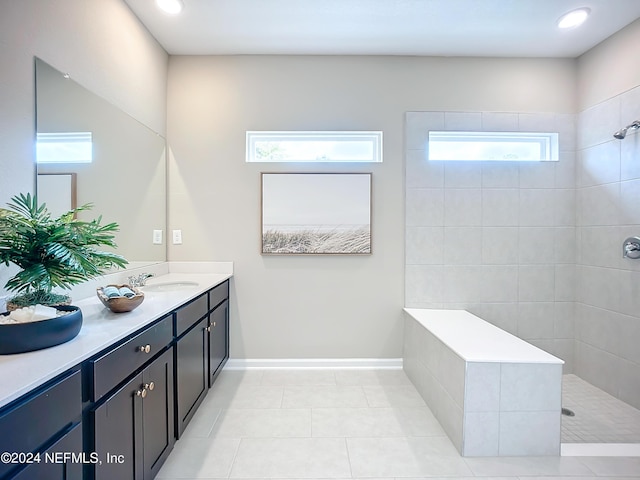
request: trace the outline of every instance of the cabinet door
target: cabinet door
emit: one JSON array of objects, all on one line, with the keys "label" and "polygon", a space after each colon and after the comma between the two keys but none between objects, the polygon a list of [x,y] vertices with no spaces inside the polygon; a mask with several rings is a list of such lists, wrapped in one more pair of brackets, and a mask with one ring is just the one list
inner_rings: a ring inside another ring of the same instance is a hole
[{"label": "cabinet door", "polygon": [[149,480],[154,478],[175,444],[174,425],[174,373],[173,352],[170,348],[142,371],[143,385],[148,391],[142,401],[143,439],[144,479]]},{"label": "cabinet door", "polygon": [[[13,480],[31,480],[36,479],[59,480],[82,480],[82,424],[78,424],[55,443],[48,449],[40,455],[40,461],[30,465],[11,479]],[[62,455],[71,454],[76,455],[76,459],[67,459]],[[85,458],[89,461],[88,453]]]},{"label": "cabinet door", "polygon": [[208,341],[207,323],[208,319],[206,316],[181,338],[176,342],[176,361],[177,411],[178,437],[181,435],[207,392],[208,362],[207,353]]},{"label": "cabinet door", "polygon": [[228,340],[229,304],[227,299],[214,310],[210,314],[209,366],[209,386],[211,386],[219,373],[225,361],[228,357]]},{"label": "cabinet door", "polygon": [[[105,402],[93,412],[94,426],[94,449],[102,463],[95,466],[95,480],[141,480],[143,476],[143,458],[141,454],[143,442],[142,430],[143,420],[142,412],[143,404],[143,376],[141,372],[120,389],[107,398]],[[120,461],[106,461],[117,457]]]}]

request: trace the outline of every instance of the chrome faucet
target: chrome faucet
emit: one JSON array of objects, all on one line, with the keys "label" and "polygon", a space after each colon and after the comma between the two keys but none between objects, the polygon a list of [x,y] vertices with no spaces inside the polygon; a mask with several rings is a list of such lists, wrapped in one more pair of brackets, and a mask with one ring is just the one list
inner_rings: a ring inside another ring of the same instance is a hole
[{"label": "chrome faucet", "polygon": [[130,276],[128,277],[129,285],[133,287],[142,287],[146,285],[146,283],[147,279],[154,276],[154,274],[150,273],[143,273],[136,276]]}]

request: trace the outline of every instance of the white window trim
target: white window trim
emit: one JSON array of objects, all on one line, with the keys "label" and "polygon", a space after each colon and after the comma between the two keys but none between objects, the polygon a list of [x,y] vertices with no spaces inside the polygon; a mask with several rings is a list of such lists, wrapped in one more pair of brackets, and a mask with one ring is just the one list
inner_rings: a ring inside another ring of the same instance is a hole
[{"label": "white window trim", "polygon": [[[559,161],[558,133],[546,132],[475,132],[453,131],[429,131],[428,156],[429,161],[512,161],[516,162],[535,161]],[[541,156],[534,158],[507,158],[457,157],[453,151],[450,156],[444,155],[432,154],[433,150],[430,146],[435,142],[445,143],[449,142],[461,144],[466,142],[494,144],[506,143],[537,144]]]},{"label": "white window trim", "polygon": [[[246,131],[246,163],[262,163],[266,162],[275,163],[376,163],[382,162],[382,131]],[[290,157],[273,160],[261,158],[257,150],[258,144],[262,142],[305,142],[328,142],[332,143],[349,142],[367,142],[370,146],[371,156],[363,159],[345,158],[325,156],[316,157],[312,159]]]}]

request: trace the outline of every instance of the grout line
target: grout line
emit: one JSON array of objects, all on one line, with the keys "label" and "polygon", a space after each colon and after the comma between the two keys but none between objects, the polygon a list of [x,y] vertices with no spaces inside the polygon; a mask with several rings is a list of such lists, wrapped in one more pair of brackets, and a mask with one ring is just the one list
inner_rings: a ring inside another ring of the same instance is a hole
[{"label": "grout line", "polygon": [[279,407],[277,408],[283,409],[284,407],[284,403],[285,387],[283,386],[281,386],[281,391]]},{"label": "grout line", "polygon": [[353,475],[353,471],[352,464],[350,456],[349,448],[348,446],[347,437],[344,437],[344,441],[347,457],[349,465],[350,473],[350,478],[354,478]]},{"label": "grout line", "polygon": [[206,438],[212,438],[211,435],[213,432],[222,414],[222,412],[226,409],[220,408],[219,408],[215,418],[206,436]]},{"label": "grout line", "polygon": [[226,478],[231,478],[231,474],[237,458],[239,451],[241,445],[244,439],[239,437],[239,441],[235,451],[231,462],[229,468],[228,473]]},{"label": "grout line", "polygon": [[313,412],[314,408],[310,406],[309,410],[310,414],[309,413],[310,421],[310,438],[316,438],[314,437],[313,426]]}]

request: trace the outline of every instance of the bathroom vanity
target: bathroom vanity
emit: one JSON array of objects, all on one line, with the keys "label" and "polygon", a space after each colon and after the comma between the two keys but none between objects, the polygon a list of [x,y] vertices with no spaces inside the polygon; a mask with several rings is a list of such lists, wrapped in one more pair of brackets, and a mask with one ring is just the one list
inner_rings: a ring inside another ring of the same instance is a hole
[{"label": "bathroom vanity", "polygon": [[83,311],[84,321],[80,335],[68,343],[40,351],[0,357],[0,479],[151,479],[155,476],[217,377],[228,358],[229,296],[229,274],[169,274],[156,279],[157,290],[151,282],[141,306],[132,312],[117,315],[104,308],[96,297],[77,302]]}]

